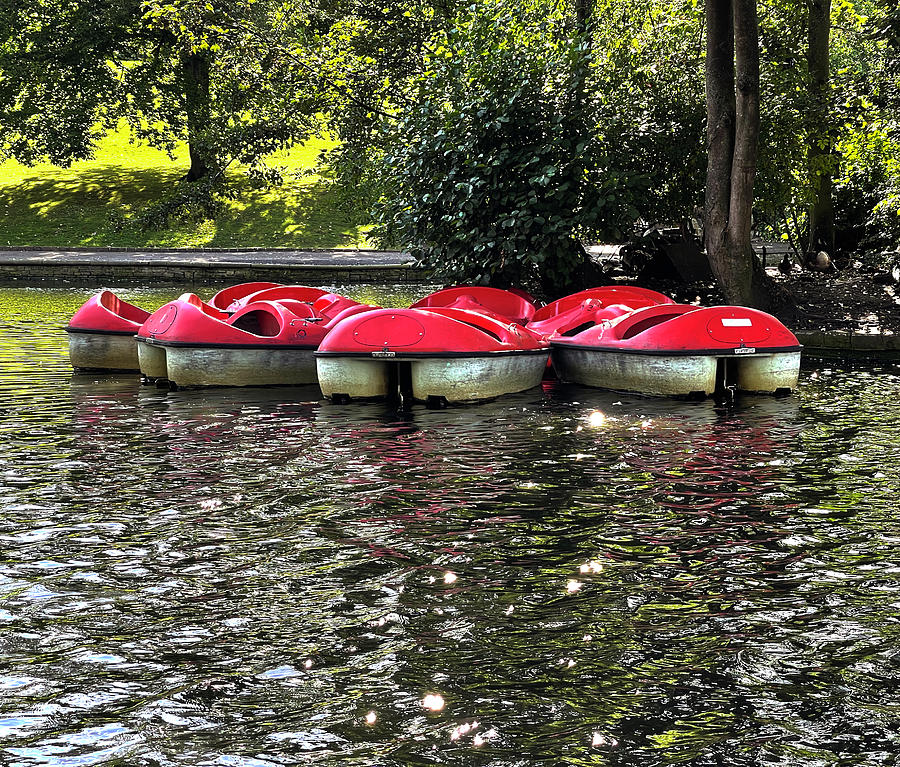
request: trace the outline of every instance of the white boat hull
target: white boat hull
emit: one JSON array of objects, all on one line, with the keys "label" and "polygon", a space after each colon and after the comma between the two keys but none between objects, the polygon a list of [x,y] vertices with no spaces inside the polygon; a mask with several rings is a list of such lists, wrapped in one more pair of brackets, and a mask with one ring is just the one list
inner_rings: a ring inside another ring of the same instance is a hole
[{"label": "white boat hull", "polygon": [[561,380],[595,387],[661,396],[709,395],[715,393],[719,379],[717,373],[720,359],[728,360],[727,364],[736,367],[735,384],[740,391],[771,393],[796,389],[799,375],[800,351],[746,355],[677,355],[626,353],[599,349],[569,348],[561,345],[553,347],[552,357],[555,370]]},{"label": "white boat hull", "polygon": [[353,398],[385,398],[396,394],[391,388],[404,387],[403,373],[399,372],[399,367],[409,365],[408,382],[412,397],[417,400],[442,399],[450,403],[469,402],[494,398],[503,395],[527,390],[540,384],[547,363],[548,351],[542,351],[536,354],[500,354],[466,357],[402,357],[384,359],[355,356],[320,356],[316,359],[319,382],[323,395],[330,398],[341,395]]},{"label": "white boat hull", "polygon": [[324,396],[330,398],[336,395],[341,395],[354,399],[365,399],[384,398],[388,396],[391,378],[391,368],[397,363],[358,357],[342,357],[331,356],[316,358],[317,374],[319,385]]},{"label": "white boat hull", "polygon": [[91,333],[80,333],[76,331],[68,331],[69,356],[74,369],[91,370],[136,371],[139,367],[135,336],[131,334],[116,334],[95,332]]},{"label": "white boat hull", "polygon": [[798,384],[801,355],[801,351],[776,353],[769,355],[755,355],[740,359],[737,369],[738,376],[737,387],[740,391],[771,393],[782,390],[795,390]]},{"label": "white boat hull", "polygon": [[153,380],[162,380],[167,378],[167,363],[165,347],[158,345],[147,343],[139,339],[137,341],[137,350],[140,372],[147,378]]},{"label": "white boat hull", "polygon": [[305,385],[316,383],[316,365],[312,348],[280,349],[276,347],[257,348],[197,347],[167,346],[165,347],[166,361],[166,378],[179,387]]}]

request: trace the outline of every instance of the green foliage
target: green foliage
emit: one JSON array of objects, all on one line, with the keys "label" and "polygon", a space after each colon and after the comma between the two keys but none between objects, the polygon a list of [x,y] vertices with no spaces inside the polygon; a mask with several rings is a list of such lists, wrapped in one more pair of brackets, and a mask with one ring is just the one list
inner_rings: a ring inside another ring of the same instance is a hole
[{"label": "green foliage", "polygon": [[[704,17],[699,0],[594,0],[588,34],[577,28],[576,0],[485,0],[227,0],[33,0],[27,3],[0,3],[0,155],[31,164],[47,161],[64,166],[92,157],[102,136],[125,121],[135,141],[173,154],[189,142],[192,178],[209,176],[196,190],[156,179],[156,202],[140,218],[148,227],[202,220],[234,208],[235,167],[247,175],[244,191],[268,188],[286,177],[269,158],[326,127],[337,138],[320,167],[329,202],[357,220],[379,204],[379,237],[406,246],[448,279],[540,284],[552,292],[577,279],[584,259],[579,240],[623,240],[642,224],[677,223],[702,203],[705,172]],[[755,214],[759,231],[801,242],[813,190],[807,153],[810,141],[833,147],[811,171],[834,174],[837,219],[848,247],[868,243],[879,247],[900,242],[900,16],[896,0],[837,0],[833,3],[830,104],[826,121],[810,110],[806,57],[807,4],[786,0],[760,4],[762,125]],[[127,231],[139,219],[134,209],[108,216],[109,230]]]},{"label": "green foliage", "polygon": [[425,68],[424,54],[428,41],[449,28],[458,9],[464,6],[463,0],[401,0],[394,2],[379,0],[334,0],[321,4],[316,20],[322,29],[315,55],[327,96],[326,112],[330,130],[340,141],[323,156],[319,172],[333,180],[343,208],[355,216],[369,216],[376,203],[387,191],[386,179],[382,171],[382,159],[396,139],[393,130],[398,116],[414,99],[415,79]]},{"label": "green foliage", "polygon": [[[446,280],[536,286],[551,294],[570,288],[581,276],[587,260],[578,239],[591,236],[622,240],[640,216],[671,209],[675,197],[682,204],[692,195],[660,179],[658,160],[663,153],[677,151],[682,142],[672,140],[678,118],[663,97],[637,106],[611,84],[622,85],[617,60],[603,56],[601,67],[593,55],[590,39],[573,28],[571,16],[553,10],[557,6],[545,2],[515,3],[498,0],[470,7],[450,30],[432,40],[424,71],[414,80],[410,104],[403,105],[396,125],[386,124],[384,176],[389,182],[380,208],[381,236],[399,242]],[[679,167],[691,166],[679,157]]]},{"label": "green foliage", "polygon": [[171,153],[179,141],[188,141],[196,167],[220,177],[230,163],[241,163],[262,179],[274,177],[262,165],[265,156],[306,138],[319,126],[314,116],[320,104],[308,72],[284,54],[284,41],[302,39],[305,14],[299,5],[269,0],[37,0],[29,3],[5,4],[0,19],[0,104],[5,119],[0,157],[13,157],[27,165],[46,160],[65,166],[76,160],[90,158],[101,135],[125,119],[136,139]]},{"label": "green foliage", "polygon": [[[830,54],[831,62],[830,102],[827,122],[818,121],[810,108],[806,59],[806,4],[769,3],[761,14],[761,102],[762,122],[759,165],[756,188],[756,228],[762,233],[790,240],[801,251],[807,227],[807,211],[812,200],[811,171],[833,173],[835,217],[839,249],[854,250],[860,247],[883,247],[900,239],[899,221],[888,213],[900,198],[896,186],[898,148],[890,126],[897,108],[890,106],[891,94],[898,93],[897,80],[890,77],[889,17],[900,15],[893,0],[878,4],[862,0],[844,0],[833,4]],[[806,146],[811,140],[833,145],[832,153],[821,158],[818,167],[809,169]]]},{"label": "green foliage", "polygon": [[[641,180],[632,202],[644,224],[676,223],[691,215],[695,206],[702,205],[706,166],[704,72],[703,68],[704,32],[702,16],[696,0],[649,0],[625,3],[614,0],[597,0],[593,32],[596,61],[592,75],[591,88],[599,102],[598,125],[612,163],[617,164],[617,172]],[[612,233],[600,226],[595,235],[608,239]]]},{"label": "green foliage", "polygon": [[[379,199],[380,240],[409,248],[445,279],[540,285],[552,292],[578,279],[585,261],[578,239],[627,240],[637,221],[679,221],[702,201],[704,115],[701,20],[693,2],[629,4],[599,2],[589,37],[578,36],[572,10],[550,2],[494,2],[463,10],[453,25],[445,25],[446,17],[430,16],[432,34],[423,63],[383,72],[387,88],[382,102],[342,110],[338,131],[343,141],[328,159],[332,176],[343,181],[359,210]],[[379,93],[380,82],[365,93]]]},{"label": "green foliage", "polygon": [[587,210],[607,205],[607,197],[590,180],[596,150],[589,107],[583,97],[590,57],[587,42],[566,32],[563,18],[548,17],[541,6],[500,2],[483,3],[465,13],[448,33],[435,40],[426,58],[426,71],[415,80],[414,103],[404,110],[396,130],[395,147],[383,160],[393,188],[382,209],[383,231],[409,248],[412,254],[447,280],[469,280],[498,285],[542,285],[552,290],[566,284],[585,257],[574,235]]},{"label": "green foliage", "polygon": [[[870,207],[871,215],[866,222],[866,237],[873,246],[879,248],[900,247],[900,7],[892,0],[879,0],[869,21],[870,37],[880,54],[875,59],[878,65],[871,78],[873,85],[871,103],[874,120],[869,124],[864,124],[855,136],[857,140],[847,151],[853,162],[848,163],[850,169],[862,177],[863,183],[859,185],[873,203]],[[850,155],[850,149],[859,150]]]},{"label": "green foliage", "polygon": [[756,229],[776,237],[785,234],[799,251],[811,195],[806,160],[806,141],[809,128],[824,127],[807,125],[808,102],[806,44],[807,7],[805,3],[772,3],[760,17],[760,137],[754,208]]},{"label": "green foliage", "polygon": [[[492,279],[518,261],[527,264],[534,254],[524,245],[536,232],[516,227],[512,241],[499,238],[511,210],[522,210],[532,223],[547,210],[529,210],[527,158],[504,174],[485,175],[477,156],[490,154],[491,136],[479,133],[503,116],[528,135],[530,119],[548,124],[533,131],[565,150],[570,136],[588,137],[579,160],[582,176],[558,202],[567,206],[564,229],[576,237],[608,240],[625,238],[635,217],[642,223],[676,223],[702,204],[705,173],[704,22],[701,4],[693,0],[595,1],[590,41],[593,52],[584,79],[586,98],[581,112],[563,116],[569,128],[549,124],[571,93],[572,71],[561,65],[561,43],[572,44],[569,7],[533,1],[518,7],[496,1],[464,12],[450,32],[440,27],[447,19],[418,6],[405,6],[411,50],[434,29],[424,62],[417,66],[414,56],[393,71],[372,48],[355,42],[357,73],[376,60],[383,82],[357,80],[358,92],[374,96],[366,105],[341,112],[341,146],[330,159],[333,177],[344,180],[358,211],[380,196],[384,201],[381,232],[425,256],[449,277]],[[840,244],[897,242],[898,203],[897,134],[900,12],[893,0],[842,0],[833,4],[830,101],[825,121],[811,108],[806,56],[807,4],[775,1],[760,6],[762,125],[754,216],[759,233],[788,238],[801,250],[813,195],[813,173],[832,173]],[[539,161],[556,162],[551,150],[533,149],[538,142],[508,133]],[[813,142],[832,147],[811,170],[807,147]],[[518,51],[528,65],[509,65],[509,81],[495,76]],[[487,35],[492,19],[506,12],[504,34]],[[537,236],[536,247],[551,264],[557,258]],[[508,104],[499,94],[519,98],[530,89],[541,94]],[[499,182],[510,197],[484,191]],[[466,257],[463,244],[480,233]],[[592,205],[592,185],[603,205]],[[452,59],[434,55],[442,46]],[[451,205],[462,210],[449,220]]]}]

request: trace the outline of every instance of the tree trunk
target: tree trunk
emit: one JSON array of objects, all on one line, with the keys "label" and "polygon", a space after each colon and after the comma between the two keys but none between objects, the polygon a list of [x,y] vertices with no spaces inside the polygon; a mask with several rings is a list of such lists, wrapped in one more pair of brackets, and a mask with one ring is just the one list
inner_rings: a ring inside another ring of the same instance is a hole
[{"label": "tree trunk", "polygon": [[753,252],[750,242],[760,123],[759,110],[759,78],[758,23],[755,0],[706,0],[707,38],[706,83],[708,119],[708,161],[705,208],[705,243],[710,266],[728,300],[733,303],[771,310],[773,303],[771,283]]},{"label": "tree trunk", "polygon": [[182,76],[187,126],[189,153],[191,165],[185,179],[190,182],[198,180],[208,175],[210,171],[210,166],[206,144],[208,140],[207,134],[210,121],[210,86],[209,63],[205,57],[194,52],[182,57]]},{"label": "tree trunk", "polygon": [[833,256],[835,235],[832,196],[832,169],[833,135],[830,116],[830,70],[829,53],[831,0],[809,0],[808,34],[809,110],[808,144],[807,149],[808,167],[812,198],[809,210],[809,223],[808,258],[814,258],[816,253],[823,250]]},{"label": "tree trunk", "polygon": [[760,128],[760,108],[759,39],[756,0],[734,0],[734,24],[736,71],[736,110],[734,156],[732,167],[730,208],[728,232],[729,248],[733,256],[731,274],[736,283],[731,294],[739,298],[740,302],[757,306],[768,303],[768,291],[765,285],[765,273],[751,249],[752,214]]},{"label": "tree trunk", "polygon": [[720,275],[716,265],[723,261],[723,252],[727,246],[727,228],[730,199],[730,186],[735,120],[733,11],[731,0],[706,0],[707,26],[706,85],[708,165],[707,170],[704,223],[705,245],[714,274]]}]

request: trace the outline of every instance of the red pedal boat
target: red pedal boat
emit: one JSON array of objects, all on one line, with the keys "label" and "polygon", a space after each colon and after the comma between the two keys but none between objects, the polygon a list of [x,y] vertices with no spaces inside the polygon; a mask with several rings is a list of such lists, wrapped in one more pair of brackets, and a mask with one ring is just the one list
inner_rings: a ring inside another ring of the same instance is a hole
[{"label": "red pedal boat", "polygon": [[178,387],[209,386],[246,386],[311,384],[316,382],[316,365],[312,354],[332,327],[343,318],[374,308],[334,294],[319,291],[319,296],[313,303],[290,299],[276,301],[254,300],[230,315],[202,302],[196,295],[186,294],[158,310],[142,326],[138,335],[143,371],[150,378],[165,378]]},{"label": "red pedal boat", "polygon": [[584,329],[599,322],[612,319],[642,307],[675,303],[672,299],[662,293],[644,288],[628,286],[605,286],[584,290],[559,299],[537,310],[527,325],[528,328],[549,339],[559,335],[571,335],[579,329]]},{"label": "red pedal boat", "polygon": [[68,334],[70,361],[76,370],[98,370],[137,371],[139,367],[135,336],[142,323],[149,317],[150,313],[119,298],[112,291],[104,290],[84,303],[76,312],[65,329]]},{"label": "red pedal boat", "polygon": [[[267,287],[235,296],[228,305],[220,307],[213,302],[214,306],[232,314],[252,302],[263,301],[296,301],[311,304],[326,295],[338,297],[337,294],[329,293],[323,289],[300,285],[286,285],[272,284]],[[346,302],[359,303],[346,298],[342,297]],[[223,296],[220,300],[224,303],[228,296]],[[262,286],[266,283],[254,283]]]},{"label": "red pedal boat", "polygon": [[412,304],[410,308],[455,308],[478,312],[502,321],[513,322],[524,325],[532,318],[537,310],[537,305],[534,299],[523,291],[509,291],[491,287],[473,286],[458,286],[439,290]]},{"label": "red pedal boat", "polygon": [[501,320],[484,313],[454,307],[433,306],[428,308],[383,309],[351,317],[336,325],[315,353],[319,381],[323,395],[337,401],[360,398],[388,398],[398,395],[435,404],[478,401],[539,386],[548,359],[549,343],[508,318]]},{"label": "red pedal boat", "polygon": [[706,396],[729,388],[749,392],[788,393],[797,387],[802,347],[793,334],[775,317],[757,310],[733,306],[699,307],[668,303],[637,309],[618,317],[593,322],[587,327],[576,327],[574,333],[563,333],[551,339],[553,366],[561,380],[597,387],[666,396]]},{"label": "red pedal boat", "polygon": [[221,311],[227,311],[232,304],[262,290],[275,287],[279,287],[282,284],[271,282],[250,282],[239,284],[225,288],[214,295],[208,304]]}]

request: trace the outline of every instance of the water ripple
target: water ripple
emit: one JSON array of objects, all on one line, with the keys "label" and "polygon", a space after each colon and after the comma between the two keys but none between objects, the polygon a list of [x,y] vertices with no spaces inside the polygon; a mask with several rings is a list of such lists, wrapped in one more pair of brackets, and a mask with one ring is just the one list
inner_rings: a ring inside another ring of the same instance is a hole
[{"label": "water ripple", "polygon": [[[894,763],[900,730],[900,523],[895,510],[900,483],[900,375],[896,371],[807,370],[798,396],[785,399],[746,397],[731,410],[554,385],[469,408],[399,412],[387,405],[334,406],[320,401],[316,388],[164,392],[128,376],[71,375],[59,327],[86,296],[62,291],[0,290],[4,326],[0,348],[0,654],[0,762],[18,767],[123,764],[139,767],[218,765],[559,765],[873,765]],[[139,291],[130,296],[150,306],[170,297]]]}]

